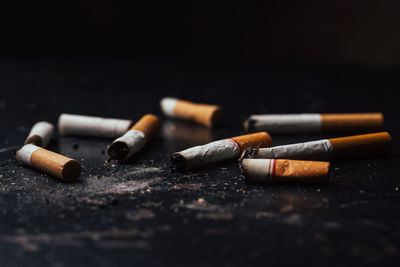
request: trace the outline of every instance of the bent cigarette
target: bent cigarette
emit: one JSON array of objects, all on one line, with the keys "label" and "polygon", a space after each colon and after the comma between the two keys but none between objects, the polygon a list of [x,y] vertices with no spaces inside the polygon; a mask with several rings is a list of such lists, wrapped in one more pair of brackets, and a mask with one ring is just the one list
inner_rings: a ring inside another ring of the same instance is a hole
[{"label": "bent cigarette", "polygon": [[107,151],[111,159],[120,160],[125,160],[129,159],[132,155],[142,149],[151,137],[159,127],[160,122],[157,116],[150,114],[146,114],[128,131],[123,135],[112,142],[112,144],[108,146]]},{"label": "bent cigarette", "polygon": [[276,182],[299,183],[329,183],[329,170],[330,164],[329,162],[315,161],[305,161],[281,159],[243,159],[239,163],[242,173],[248,182]]},{"label": "bent cigarette", "polygon": [[384,118],[382,113],[355,113],[353,114],[288,114],[266,115],[251,115],[244,123],[245,130],[250,131],[265,130],[272,133],[308,133],[327,132],[350,131],[372,131],[381,129],[383,124]]},{"label": "bent cigarette", "polygon": [[16,159],[20,162],[24,164],[32,167],[56,177],[66,181],[74,181],[80,176],[81,170],[81,166],[79,162],[75,160],[54,152],[45,149],[32,144],[26,144],[21,149],[16,152]]},{"label": "bent cigarette", "polygon": [[220,122],[222,117],[222,111],[221,107],[216,105],[200,104],[168,97],[164,97],[160,102],[161,107],[165,115],[175,118],[179,118],[194,121],[204,125],[210,127],[214,126]]},{"label": "bent cigarette", "polygon": [[58,124],[59,132],[63,135],[74,135],[89,136],[109,138],[114,138],[120,136],[126,132],[132,124],[131,120],[116,119],[88,116],[77,115],[67,114],[61,114],[59,118]]},{"label": "bent cigarette", "polygon": [[346,137],[327,139],[302,143],[272,147],[271,148],[251,149],[245,150],[243,157],[264,158],[279,158],[292,159],[315,160],[335,160],[380,154],[388,152],[391,148],[391,135],[387,132],[381,132],[377,133],[367,134]]},{"label": "bent cigarette", "polygon": [[32,128],[24,144],[32,144],[43,147],[46,147],[49,143],[52,137],[54,131],[54,127],[51,123],[44,121],[40,121],[42,122],[37,122]]},{"label": "bent cigarette", "polygon": [[212,142],[205,145],[197,146],[178,152],[171,154],[170,159],[174,166],[180,169],[192,169],[204,167],[211,164],[219,162],[224,160],[238,158],[244,150],[250,147],[266,147],[272,145],[272,140],[269,134],[265,132],[260,132],[258,133],[250,134],[221,140]]}]

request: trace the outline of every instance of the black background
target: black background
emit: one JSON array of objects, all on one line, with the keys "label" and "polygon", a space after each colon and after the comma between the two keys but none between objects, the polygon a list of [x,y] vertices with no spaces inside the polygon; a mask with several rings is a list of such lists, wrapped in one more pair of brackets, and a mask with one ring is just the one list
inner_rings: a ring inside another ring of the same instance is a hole
[{"label": "black background", "polygon": [[309,63],[372,64],[400,64],[400,54],[398,50],[400,43],[399,29],[400,21],[398,14],[400,4],[395,0],[372,1],[324,1],[310,0],[298,2],[293,0],[283,1],[272,0],[268,1],[203,1],[199,0],[183,1],[115,1],[111,0],[53,1],[49,0],[29,1],[7,1],[0,3],[1,33],[0,54],[4,56],[120,56],[125,58],[131,56],[157,56],[204,59],[221,58],[225,59],[236,58],[260,61],[269,61]]}]

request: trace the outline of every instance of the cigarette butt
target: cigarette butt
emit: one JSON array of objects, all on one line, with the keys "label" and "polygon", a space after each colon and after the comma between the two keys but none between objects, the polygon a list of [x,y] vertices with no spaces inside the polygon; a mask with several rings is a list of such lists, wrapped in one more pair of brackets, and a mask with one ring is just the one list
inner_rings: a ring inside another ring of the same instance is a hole
[{"label": "cigarette butt", "polygon": [[32,128],[26,140],[25,139],[25,144],[32,144],[43,147],[46,147],[49,143],[53,135],[54,130],[54,126],[50,123],[45,121],[40,121],[42,122],[37,122]]},{"label": "cigarette butt", "polygon": [[163,111],[165,115],[175,118],[179,118],[193,121],[199,123],[208,127],[212,127],[216,125],[221,121],[222,115],[222,108],[216,105],[200,104],[191,102],[168,97],[162,99],[160,103]]},{"label": "cigarette butt", "polygon": [[226,160],[238,158],[244,149],[252,146],[257,147],[264,147],[272,144],[272,140],[268,133],[263,132],[251,134],[215,141],[205,145],[197,146],[178,152],[174,153],[169,157],[174,167],[181,169],[193,169],[206,167],[213,164]]},{"label": "cigarette butt", "polygon": [[352,158],[375,155],[385,153],[390,151],[392,138],[388,132],[378,132],[380,133],[375,133],[344,137],[320,140],[308,142],[266,148],[254,149],[249,149],[243,153],[242,158],[250,157],[252,158],[277,159],[281,158],[290,159],[315,160],[339,160],[348,158]]},{"label": "cigarette butt", "polygon": [[123,135],[112,142],[112,144],[108,146],[107,151],[111,159],[118,160],[125,160],[129,159],[132,155],[140,150],[144,147],[147,142],[160,126],[160,122],[157,116],[150,114],[146,114],[128,131]]},{"label": "cigarette butt", "polygon": [[75,160],[53,152],[37,146],[32,144],[27,144],[17,151],[16,155],[16,159],[20,162],[24,164],[32,167],[56,177],[66,181],[75,181],[80,175],[81,171],[81,167],[79,162]]},{"label": "cigarette butt", "polygon": [[392,143],[392,139],[391,135],[387,132],[380,132],[376,133],[360,135],[345,137],[328,139],[332,146],[334,153],[333,157],[336,159],[352,158],[354,157],[374,155],[385,153],[391,150]]},{"label": "cigarette butt", "polygon": [[132,124],[132,120],[127,120],[107,118],[88,116],[77,115],[67,114],[60,114],[58,125],[59,131],[62,135],[73,135],[88,136],[108,138],[115,138],[125,133],[129,128]]},{"label": "cigarette butt", "polygon": [[329,162],[315,161],[306,161],[282,159],[244,159],[239,163],[242,173],[248,182],[254,182],[301,183],[329,183],[329,170],[330,164]]},{"label": "cigarette butt", "polygon": [[244,127],[246,131],[261,130],[265,130],[272,133],[316,133],[320,132],[359,131],[375,131],[381,129],[383,124],[384,118],[382,113],[352,113],[347,114],[287,114],[265,115],[251,115],[244,123]]}]

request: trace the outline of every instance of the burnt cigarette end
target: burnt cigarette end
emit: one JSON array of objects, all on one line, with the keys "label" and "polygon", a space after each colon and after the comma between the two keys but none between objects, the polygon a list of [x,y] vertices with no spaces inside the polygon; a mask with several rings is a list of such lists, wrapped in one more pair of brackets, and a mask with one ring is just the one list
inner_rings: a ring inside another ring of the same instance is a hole
[{"label": "burnt cigarette end", "polygon": [[172,164],[172,168],[173,167],[181,170],[186,168],[187,162],[185,158],[185,157],[178,153],[174,153],[170,155],[169,158]]},{"label": "burnt cigarette end", "polygon": [[244,152],[242,154],[239,160],[240,161],[245,158],[253,158],[256,153],[257,153],[258,149],[259,148],[255,148],[249,147],[247,148],[246,148]]},{"label": "burnt cigarette end", "polygon": [[245,131],[252,131],[253,129],[254,123],[255,125],[256,120],[252,119],[248,118],[250,119],[246,119],[244,122],[244,127]]},{"label": "burnt cigarette end", "polygon": [[62,175],[63,179],[70,182],[75,181],[77,180],[81,173],[81,167],[80,163],[75,160],[71,160],[64,165],[64,169],[62,171]]},{"label": "burnt cigarette end", "polygon": [[117,141],[115,142],[114,142],[110,145],[107,148],[107,152],[110,157],[110,159],[115,160],[120,160],[124,158],[127,155],[128,151],[128,147],[126,143],[118,141]]},{"label": "burnt cigarette end", "polygon": [[34,135],[29,137],[28,137],[25,142],[24,144],[26,145],[27,144],[32,144],[38,146],[42,146],[42,138],[38,135]]}]

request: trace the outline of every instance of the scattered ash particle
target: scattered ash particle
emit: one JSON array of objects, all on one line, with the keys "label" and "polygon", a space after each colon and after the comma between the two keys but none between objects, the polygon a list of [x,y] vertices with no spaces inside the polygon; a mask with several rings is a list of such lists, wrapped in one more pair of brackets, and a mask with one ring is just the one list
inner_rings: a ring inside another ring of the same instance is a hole
[{"label": "scattered ash particle", "polygon": [[79,144],[75,143],[72,145],[72,147],[74,150],[78,150],[79,146]]}]

